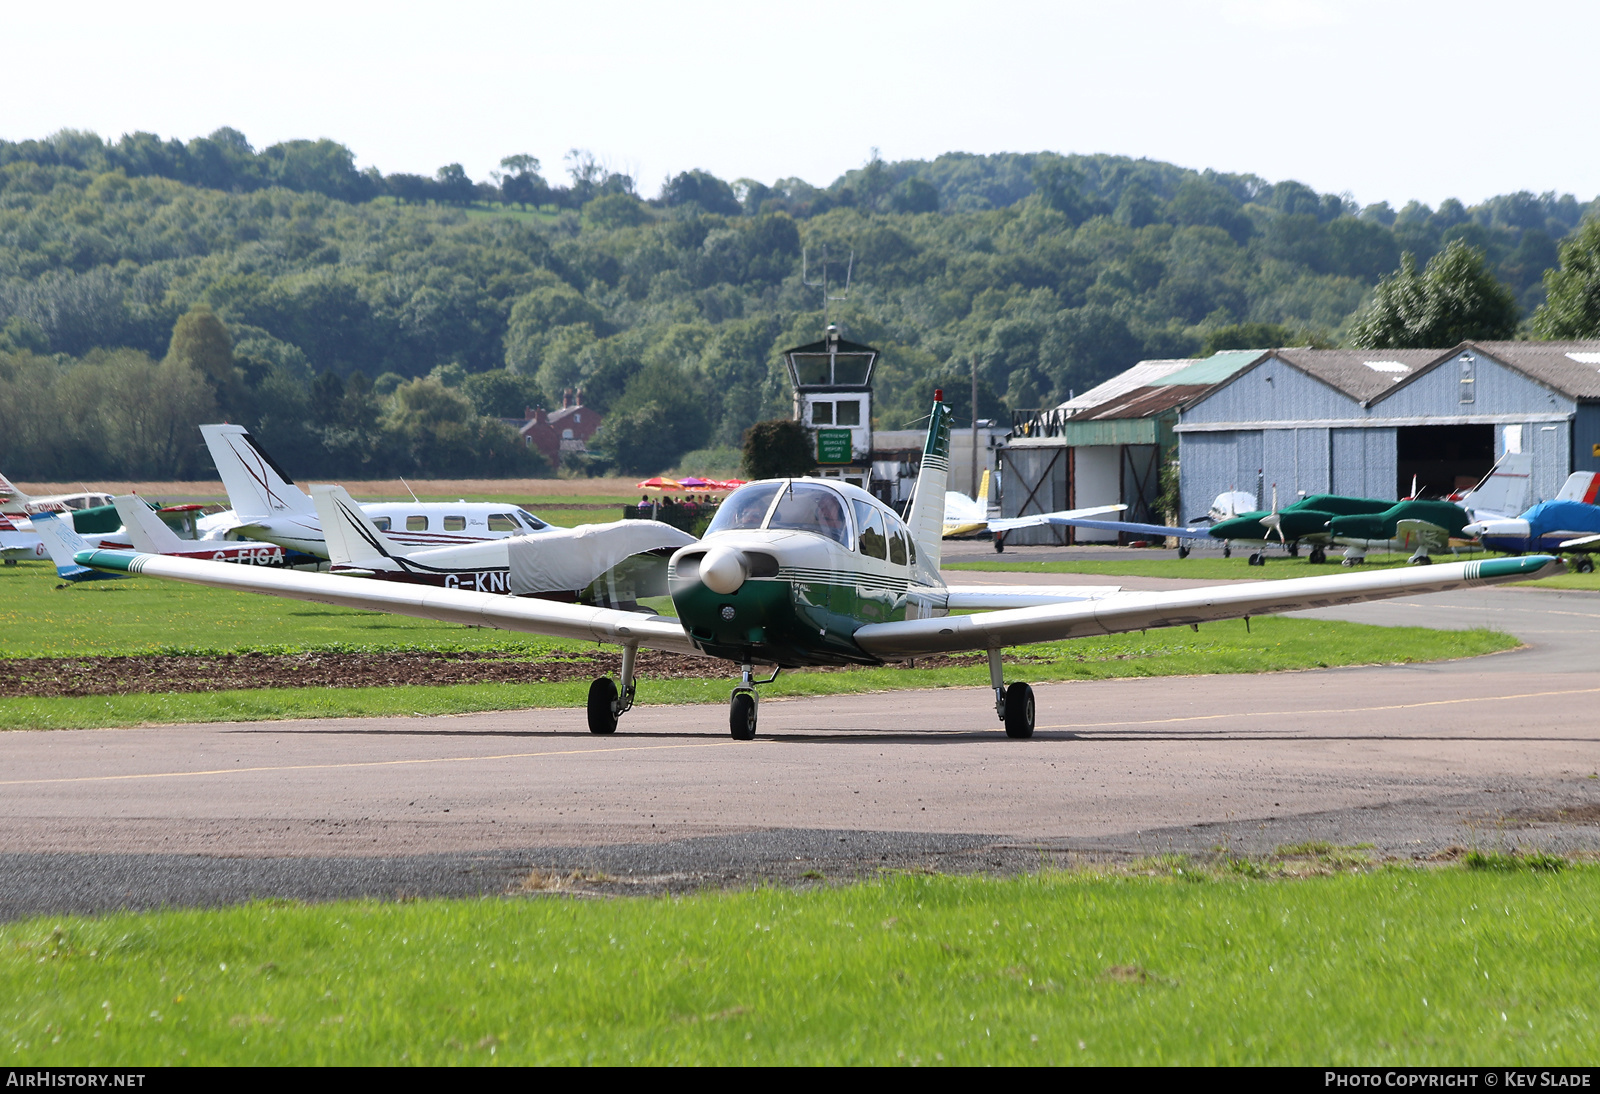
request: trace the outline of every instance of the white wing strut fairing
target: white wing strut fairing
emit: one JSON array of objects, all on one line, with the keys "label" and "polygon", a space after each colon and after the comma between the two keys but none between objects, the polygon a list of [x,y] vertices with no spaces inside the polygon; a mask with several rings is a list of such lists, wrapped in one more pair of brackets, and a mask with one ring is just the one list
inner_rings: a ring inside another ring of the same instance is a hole
[{"label": "white wing strut fairing", "polygon": [[134,575],[148,575],[222,588],[255,592],[318,603],[394,613],[449,622],[597,642],[639,646],[681,654],[699,653],[678,622],[671,618],[534,599],[328,575],[263,569],[213,562],[120,551],[90,550],[78,554],[79,565]]},{"label": "white wing strut fairing", "polygon": [[1558,560],[1548,556],[1530,556],[1439,566],[1418,570],[1388,570],[1359,575],[1345,575],[1196,588],[1156,593],[1128,593],[1082,603],[1001,611],[980,615],[912,620],[866,625],[855,631],[854,639],[863,650],[886,660],[1051,641],[1308,609],[1534,578]]}]

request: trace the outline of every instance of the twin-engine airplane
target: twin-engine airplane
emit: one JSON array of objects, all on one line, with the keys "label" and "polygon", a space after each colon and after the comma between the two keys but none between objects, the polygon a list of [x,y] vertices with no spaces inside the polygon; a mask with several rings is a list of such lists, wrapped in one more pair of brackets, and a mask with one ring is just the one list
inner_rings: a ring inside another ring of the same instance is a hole
[{"label": "twin-engine airplane", "polygon": [[[939,571],[951,414],[936,395],[916,492],[905,523],[865,491],[831,479],[766,480],[745,485],[724,501],[703,540],[675,550],[668,569],[669,587],[677,618],[523,597],[92,549],[78,555],[80,565],[345,606],[620,645],[623,651],[620,679],[598,678],[589,687],[589,730],[608,735],[635,700],[634,662],[639,647],[722,658],[741,667],[730,701],[730,731],[735,739],[750,740],[757,730],[758,684],[770,682],[782,668],[850,664],[875,665],[941,653],[986,651],[996,712],[1009,737],[1030,738],[1035,724],[1035,699],[1028,683],[1003,681],[1001,651],[1008,646],[1321,607],[1526,579],[1558,563],[1545,555],[1411,569],[1142,593],[985,586],[973,591],[945,585]],[[982,614],[950,615],[966,608],[999,608]],[[757,665],[773,667],[772,677],[755,679]]]}]

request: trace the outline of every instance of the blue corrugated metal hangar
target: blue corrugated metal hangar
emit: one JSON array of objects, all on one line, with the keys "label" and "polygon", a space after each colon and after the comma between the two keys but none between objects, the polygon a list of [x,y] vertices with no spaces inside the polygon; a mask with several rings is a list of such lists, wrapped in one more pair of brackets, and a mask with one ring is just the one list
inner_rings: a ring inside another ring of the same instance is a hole
[{"label": "blue corrugated metal hangar", "polygon": [[1262,507],[1269,506],[1274,485],[1284,505],[1303,495],[1326,492],[1389,499],[1410,495],[1414,479],[1422,496],[1438,497],[1475,484],[1505,452],[1526,452],[1532,457],[1530,502],[1552,498],[1573,470],[1600,470],[1600,342],[1468,342],[1449,350],[1326,350],[1280,349],[1268,352],[1183,406],[1176,426],[1183,518],[1200,516],[1218,494],[1233,488],[1256,494]]}]

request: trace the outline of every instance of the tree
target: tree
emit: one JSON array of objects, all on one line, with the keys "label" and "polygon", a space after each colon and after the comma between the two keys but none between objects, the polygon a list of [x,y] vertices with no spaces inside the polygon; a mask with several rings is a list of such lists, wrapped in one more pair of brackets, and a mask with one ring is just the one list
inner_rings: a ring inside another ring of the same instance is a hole
[{"label": "tree", "polygon": [[1289,345],[1294,336],[1288,328],[1280,324],[1246,322],[1216,328],[1205,335],[1200,352],[1200,357],[1208,357],[1219,351],[1247,349],[1272,349]]},{"label": "tree", "polygon": [[453,163],[440,167],[436,173],[437,191],[441,202],[464,205],[472,203],[476,188],[460,163]]},{"label": "tree", "polygon": [[1445,348],[1467,340],[1493,340],[1510,338],[1515,332],[1520,315],[1514,295],[1486,267],[1483,251],[1456,240],[1429,261],[1422,274],[1417,274],[1414,255],[1404,253],[1400,270],[1381,281],[1367,310],[1357,319],[1350,344],[1362,348]]},{"label": "tree", "polygon": [[669,207],[696,205],[705,212],[737,217],[743,210],[730,185],[708,172],[698,168],[677,175],[664,184],[661,194],[661,202]]},{"label": "tree", "polygon": [[1542,339],[1600,339],[1600,219],[1590,219],[1559,245],[1560,268],[1547,270],[1544,279],[1547,301],[1539,307],[1533,319],[1533,330]]},{"label": "tree", "polygon": [[816,467],[816,452],[813,432],[800,422],[792,419],[775,419],[755,423],[744,432],[742,450],[742,467],[749,479],[783,478],[804,476]]},{"label": "tree", "polygon": [[537,158],[525,153],[504,157],[500,162],[501,171],[491,172],[500,187],[500,200],[506,204],[515,203],[524,208],[542,203],[548,196],[549,186],[539,174],[541,164]]},{"label": "tree", "polygon": [[242,372],[235,363],[232,350],[232,340],[226,327],[208,305],[197,304],[179,318],[173,329],[167,358],[195,369],[211,385],[217,407],[225,414],[240,415],[247,397]]}]

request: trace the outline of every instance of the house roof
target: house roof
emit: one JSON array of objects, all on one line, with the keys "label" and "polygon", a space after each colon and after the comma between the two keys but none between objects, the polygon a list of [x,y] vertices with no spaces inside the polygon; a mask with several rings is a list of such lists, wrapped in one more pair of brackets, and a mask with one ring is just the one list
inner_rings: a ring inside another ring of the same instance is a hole
[{"label": "house roof", "polygon": [[1380,398],[1392,388],[1425,370],[1450,352],[1438,349],[1328,350],[1304,349],[1278,349],[1271,355],[1361,402]]}]

